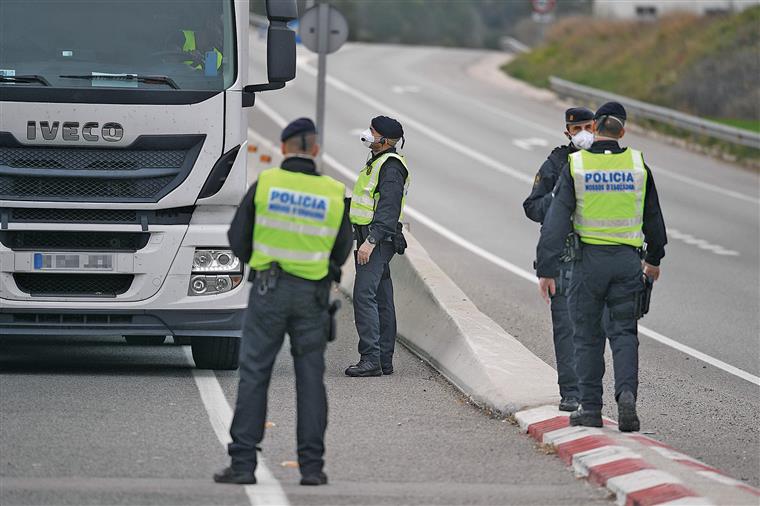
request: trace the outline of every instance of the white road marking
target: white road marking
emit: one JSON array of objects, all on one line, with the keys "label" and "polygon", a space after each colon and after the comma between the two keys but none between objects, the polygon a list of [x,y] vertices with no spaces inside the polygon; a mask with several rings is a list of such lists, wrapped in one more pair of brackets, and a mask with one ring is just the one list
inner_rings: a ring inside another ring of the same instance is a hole
[{"label": "white road marking", "polygon": [[[344,92],[375,109],[384,111],[403,123],[422,132],[435,140],[439,140],[443,142],[449,147],[465,155],[470,156],[490,168],[522,181],[533,183],[533,178],[517,170],[469,148],[447,136],[438,133],[434,130],[379,101],[355,89],[335,77],[328,75],[327,82]],[[760,205],[760,199],[755,197],[700,181],[693,177],[683,176],[674,172],[649,165],[654,172],[696,187],[736,199]],[[305,61],[299,61],[298,66],[308,74],[316,77],[318,71]],[[553,131],[537,123],[520,118],[521,123],[547,133]],[[496,109],[490,109],[493,113],[505,116],[515,117],[515,115]]]},{"label": "white road marking", "polygon": [[679,240],[689,245],[695,246],[701,249],[709,251],[718,255],[727,256],[739,256],[739,252],[733,250],[729,250],[719,245],[712,244],[705,240],[696,238],[690,234],[685,233],[673,228],[668,227],[667,231],[669,239],[673,238],[674,239]]},{"label": "white road marking", "polygon": [[738,192],[730,190],[711,184],[699,180],[694,177],[684,176],[662,168],[658,166],[649,165],[654,175],[662,175],[705,190],[714,192],[731,198],[749,202],[760,206],[760,199]]},{"label": "white road marking", "polygon": [[422,90],[419,86],[411,85],[395,85],[391,87],[391,91],[398,94],[418,93]]},{"label": "white road marking", "polygon": [[[416,220],[452,242],[493,264],[518,276],[537,285],[538,281],[534,272],[530,272],[476,245],[419,211],[407,205],[404,209],[408,216]],[[752,374],[676,341],[639,324],[638,328],[640,333],[654,340],[684,353],[740,378],[760,386],[760,377]],[[322,159],[345,177],[352,181],[357,180],[357,174],[342,164],[325,152]],[[288,123],[283,117],[262,101],[258,101],[256,106],[282,129]],[[394,113],[386,110],[390,114]]]},{"label": "white road marking", "polygon": [[[213,371],[192,368],[192,374],[213,429],[220,443],[226,448],[231,441],[229,430],[232,420],[233,412]],[[267,466],[263,457],[259,454],[256,472],[257,485],[243,486],[251,504],[255,506],[289,506],[290,504],[282,488]],[[190,364],[194,365],[190,348],[185,345],[184,350]]]},{"label": "white road marking", "polygon": [[513,139],[512,143],[516,146],[520,148],[528,151],[532,151],[534,147],[541,147],[543,148],[549,145],[549,143],[546,139],[533,137],[534,138],[518,139]]},{"label": "white road marking", "polygon": [[[414,129],[419,133],[445,145],[446,147],[458,152],[478,162],[482,165],[498,172],[508,175],[526,183],[532,185],[534,177],[504,164],[477,151],[452,138],[445,135],[430,127],[355,89],[332,76],[327,75],[327,83],[378,111],[396,118],[407,128]],[[313,67],[302,62],[298,62],[298,67],[312,76],[317,76],[317,70]]]}]

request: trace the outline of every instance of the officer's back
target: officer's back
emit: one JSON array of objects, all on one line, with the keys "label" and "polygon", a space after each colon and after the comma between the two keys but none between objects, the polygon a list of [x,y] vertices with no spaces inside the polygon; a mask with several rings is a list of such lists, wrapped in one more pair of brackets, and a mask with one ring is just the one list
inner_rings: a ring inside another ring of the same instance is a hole
[{"label": "officer's back", "polygon": [[228,233],[233,252],[250,265],[252,285],[240,353],[240,379],[235,413],[230,431],[232,441],[228,448],[232,465],[214,476],[215,481],[224,483],[251,484],[256,482],[254,474],[257,462],[257,447],[263,440],[268,388],[274,362],[283,342],[285,333],[289,334],[296,378],[298,459],[303,485],[321,485],[328,482],[323,470],[324,437],[327,421],[327,402],[324,381],[324,352],[330,331],[329,290],[332,281],[337,281],[341,266],[349,255],[352,243],[351,227],[344,206],[345,185],[329,177],[317,173],[314,158],[318,151],[313,121],[302,118],[286,127],[281,136],[285,158],[281,166],[263,171],[242,202]]}]

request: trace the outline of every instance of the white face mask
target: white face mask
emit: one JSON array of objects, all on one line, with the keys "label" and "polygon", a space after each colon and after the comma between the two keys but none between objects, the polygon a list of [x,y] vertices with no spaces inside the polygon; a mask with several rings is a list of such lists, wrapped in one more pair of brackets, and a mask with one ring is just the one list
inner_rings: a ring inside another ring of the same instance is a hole
[{"label": "white face mask", "polygon": [[363,143],[365,147],[370,148],[372,144],[376,142],[373,133],[369,128],[360,133],[360,139],[362,143]]},{"label": "white face mask", "polygon": [[590,132],[586,130],[581,130],[581,131],[572,136],[571,139],[572,143],[577,147],[581,149],[586,149],[590,148],[594,141],[594,135]]}]

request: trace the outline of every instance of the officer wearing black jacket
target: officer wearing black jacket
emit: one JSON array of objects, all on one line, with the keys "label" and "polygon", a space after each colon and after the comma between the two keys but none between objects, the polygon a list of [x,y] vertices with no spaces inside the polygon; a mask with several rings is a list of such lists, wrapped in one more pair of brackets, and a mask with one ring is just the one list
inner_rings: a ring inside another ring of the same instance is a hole
[{"label": "officer wearing black jacket", "polygon": [[356,254],[356,274],[353,296],[355,320],[359,341],[360,362],[345,369],[345,374],[352,377],[363,377],[393,374],[393,358],[397,328],[390,267],[389,263],[395,252],[394,239],[400,232],[400,221],[410,178],[404,157],[397,152],[396,146],[400,139],[403,147],[403,128],[399,122],[389,117],[379,116],[371,120],[371,126],[361,134],[361,141],[371,150],[371,154],[361,171],[354,188],[350,208],[350,217],[358,247]]},{"label": "officer wearing black jacket", "polygon": [[285,333],[289,335],[296,379],[298,458],[302,485],[322,485],[327,483],[327,475],[323,472],[324,436],[327,423],[327,401],[323,377],[325,368],[324,354],[329,332],[329,291],[331,281],[339,281],[340,269],[350,253],[352,244],[351,228],[344,207],[345,185],[317,172],[314,159],[319,150],[314,122],[302,117],[288,125],[281,134],[284,160],[280,166],[261,173],[242,201],[230,227],[228,235],[233,252],[252,267],[249,280],[253,282],[240,350],[240,379],[235,412],[230,431],[232,441],[228,447],[231,465],[213,476],[219,483],[256,484],[257,448],[264,436],[268,389],[274,361],[282,345]]},{"label": "officer wearing black jacket", "polygon": [[[636,410],[638,387],[638,366],[637,303],[644,288],[643,274],[654,281],[659,278],[661,259],[665,256],[666,231],[652,172],[644,163],[640,152],[619,146],[618,140],[625,134],[626,111],[620,103],[610,102],[601,106],[594,116],[594,142],[590,148],[570,155],[569,163],[562,168],[558,187],[545,220],[537,250],[537,270],[541,295],[546,299],[557,292],[555,280],[560,271],[560,260],[568,233],[574,229],[579,235],[582,246],[579,260],[574,268],[567,302],[574,327],[574,341],[581,405],[570,417],[571,425],[602,427],[602,391],[605,339],[601,324],[604,307],[608,307],[613,322],[608,335],[613,357],[615,380],[615,396],[618,406],[620,431],[638,431],[640,425]],[[647,246],[643,267],[640,254],[644,242]]]},{"label": "officer wearing black jacket", "polygon": [[[592,128],[594,112],[584,107],[566,109],[565,116],[566,129],[564,134],[571,142],[566,145],[556,147],[542,165],[536,176],[532,192],[524,202],[523,206],[526,216],[535,222],[543,223],[553,198],[553,191],[559,178],[561,168],[567,163],[569,154],[590,147],[593,142]],[[557,279],[557,293],[551,298],[551,311],[553,330],[553,337],[558,376],[558,382],[561,398],[559,409],[563,411],[575,411],[578,407],[579,396],[575,366],[572,323],[569,316],[566,297],[572,272],[572,255],[567,252],[562,256],[559,275]]]}]

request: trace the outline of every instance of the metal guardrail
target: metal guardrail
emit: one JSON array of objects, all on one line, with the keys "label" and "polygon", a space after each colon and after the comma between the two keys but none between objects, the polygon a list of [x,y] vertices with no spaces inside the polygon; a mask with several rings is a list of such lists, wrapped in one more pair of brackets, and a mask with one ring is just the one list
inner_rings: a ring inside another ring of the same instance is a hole
[{"label": "metal guardrail", "polygon": [[568,81],[551,75],[549,79],[552,89],[561,95],[583,100],[600,103],[610,101],[616,101],[622,104],[630,115],[657,121],[692,132],[740,145],[749,146],[760,150],[760,134],[711,121],[670,109]]}]

